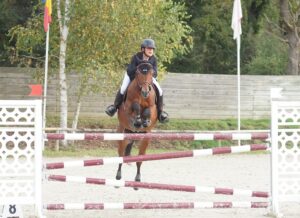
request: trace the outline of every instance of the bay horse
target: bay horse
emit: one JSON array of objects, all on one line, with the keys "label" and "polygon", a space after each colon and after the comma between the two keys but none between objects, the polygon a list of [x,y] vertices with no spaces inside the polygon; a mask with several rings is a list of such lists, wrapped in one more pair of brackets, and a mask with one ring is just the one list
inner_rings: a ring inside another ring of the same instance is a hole
[{"label": "bay horse", "polygon": [[[154,73],[152,65],[143,61],[142,63],[138,65],[134,80],[129,84],[126,95],[125,99],[121,105],[118,110],[118,115],[119,125],[117,131],[119,133],[149,133],[153,129],[156,124],[157,120],[156,91],[154,90],[154,86],[152,82],[153,74]],[[118,141],[118,153],[120,157],[129,156],[131,151],[132,146],[135,141],[126,140]],[[141,139],[139,146],[139,155],[144,155],[148,146],[150,142],[150,139]],[[142,162],[136,162],[137,170],[135,181],[141,181],[141,175],[140,170]],[[121,179],[121,172],[122,164],[119,164],[116,176],[117,181]]]}]

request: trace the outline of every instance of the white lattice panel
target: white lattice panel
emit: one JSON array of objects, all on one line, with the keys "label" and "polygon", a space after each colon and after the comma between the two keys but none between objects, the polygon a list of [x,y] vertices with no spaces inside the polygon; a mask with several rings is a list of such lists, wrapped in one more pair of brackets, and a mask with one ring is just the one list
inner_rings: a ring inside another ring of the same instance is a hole
[{"label": "white lattice panel", "polygon": [[0,128],[0,151],[1,155],[0,162],[1,167],[0,170],[0,175],[11,176],[34,176],[34,164],[33,164],[35,152],[34,149],[34,132],[32,128],[24,129],[10,129]]},{"label": "white lattice panel", "polygon": [[278,176],[278,193],[279,201],[295,201],[300,202],[300,103],[282,102],[278,102],[277,111],[277,118],[278,130],[277,134],[278,148],[278,163],[277,168]]},{"label": "white lattice panel", "polygon": [[2,106],[0,109],[0,125],[34,125],[35,119],[35,111],[34,106],[27,105],[25,106],[18,106],[11,104],[13,105]]},{"label": "white lattice panel", "polygon": [[300,108],[293,108],[289,107],[291,108],[282,108],[278,109],[278,125],[300,125]]},{"label": "white lattice panel", "polygon": [[41,213],[41,187],[42,147],[42,125],[41,100],[34,100],[32,101],[0,101],[0,182],[0,204],[33,204],[37,206],[40,215]]},{"label": "white lattice panel", "polygon": [[[7,204],[21,204],[19,203],[25,204],[33,204],[34,202],[34,192],[35,194],[34,186],[34,182],[31,180],[27,180],[23,179],[25,180],[9,180],[1,181],[0,186],[0,202],[4,202]],[[23,198],[21,199],[26,201],[25,202],[21,203],[18,199]]]}]

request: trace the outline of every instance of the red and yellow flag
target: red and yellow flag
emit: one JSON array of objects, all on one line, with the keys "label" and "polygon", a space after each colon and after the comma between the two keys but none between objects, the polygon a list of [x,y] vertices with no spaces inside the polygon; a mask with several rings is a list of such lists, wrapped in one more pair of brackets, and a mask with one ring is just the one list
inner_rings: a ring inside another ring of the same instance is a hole
[{"label": "red and yellow flag", "polygon": [[46,0],[44,14],[44,28],[45,32],[48,32],[49,24],[51,23],[52,19],[51,17],[52,13],[52,0]]}]

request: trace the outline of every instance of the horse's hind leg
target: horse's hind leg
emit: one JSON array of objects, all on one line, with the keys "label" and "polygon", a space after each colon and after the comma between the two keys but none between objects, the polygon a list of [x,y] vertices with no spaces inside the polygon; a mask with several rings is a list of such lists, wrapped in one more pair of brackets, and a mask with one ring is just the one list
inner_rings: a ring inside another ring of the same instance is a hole
[{"label": "horse's hind leg", "polygon": [[[143,139],[140,144],[139,151],[139,155],[144,155],[146,152],[146,150],[150,141],[150,139]],[[138,162],[136,163],[137,167],[137,173],[135,178],[135,182],[136,181],[140,182],[141,180],[141,170],[140,172],[142,162]]]},{"label": "horse's hind leg", "polygon": [[[126,146],[125,150],[125,154],[123,155],[127,156],[130,156],[131,154],[132,146],[134,143],[133,139],[132,141],[129,142]],[[132,133],[132,131],[127,129],[125,129],[124,132],[127,133]]]},{"label": "horse's hind leg", "polygon": [[[119,157],[123,157],[125,154],[125,149],[127,144],[127,140],[122,140],[124,141],[118,141],[118,151]],[[120,163],[118,167],[117,173],[116,175],[116,179],[119,180],[120,180],[122,176],[121,171],[122,167],[122,163]]]},{"label": "horse's hind leg", "polygon": [[[127,142],[125,141],[127,140],[122,140],[124,141],[118,141],[118,153],[119,157],[124,156],[125,146]],[[117,173],[116,175],[116,179],[119,180],[121,179],[122,175],[121,176],[122,163],[120,163],[118,167]],[[120,133],[124,132],[124,128],[120,125],[119,127],[118,125],[117,132]]]},{"label": "horse's hind leg", "polygon": [[[118,141],[118,151],[119,157],[129,156],[131,152],[132,146],[134,142],[134,141],[122,140],[124,141]],[[122,167],[122,163],[120,163],[118,167],[117,173],[116,175],[116,179],[119,180],[121,179],[122,175],[121,171]],[[125,129],[124,132],[126,133],[131,132],[130,130]]]},{"label": "horse's hind leg", "polygon": [[[128,140],[123,140],[125,141],[120,141],[119,144],[119,150],[118,148],[119,157],[130,156],[133,143],[135,142],[133,141],[131,141],[128,143],[127,144]],[[116,178],[118,180],[120,180],[122,176],[121,175],[122,163],[120,163],[118,167]]]},{"label": "horse's hind leg", "polygon": [[128,143],[125,149],[125,156],[130,156],[131,154],[132,146],[134,142],[135,141],[132,141]]},{"label": "horse's hind leg", "polygon": [[120,163],[118,167],[117,174],[116,175],[116,179],[119,180],[122,178],[121,167],[122,169],[122,164]]}]

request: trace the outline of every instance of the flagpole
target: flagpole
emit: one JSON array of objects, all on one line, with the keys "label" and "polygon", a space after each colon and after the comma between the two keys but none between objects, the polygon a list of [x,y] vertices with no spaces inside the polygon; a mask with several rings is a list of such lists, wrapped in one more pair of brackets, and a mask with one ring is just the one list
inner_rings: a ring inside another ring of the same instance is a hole
[{"label": "flagpole", "polygon": [[48,30],[46,36],[46,47],[45,64],[45,72],[44,85],[43,106],[43,128],[45,131],[46,123],[46,106],[47,94],[47,90],[48,74],[48,59],[49,43],[49,38],[50,26],[48,23]]},{"label": "flagpole", "polygon": [[[239,132],[241,128],[240,121],[241,123],[240,118],[241,117],[240,110],[241,112],[240,103],[241,99],[240,98],[240,36],[242,33],[241,22],[242,16],[242,9],[240,0],[234,0],[232,17],[231,28],[234,30],[233,39],[236,39],[237,47],[237,118],[238,116],[237,121],[238,130]],[[240,144],[240,139],[238,142],[239,146]]]},{"label": "flagpole", "polygon": [[237,89],[238,97],[237,95],[238,99],[238,113],[237,111],[238,117],[238,130],[239,132],[241,127],[240,124],[240,115],[241,117],[240,112],[240,36],[238,36],[237,39]]}]

